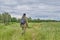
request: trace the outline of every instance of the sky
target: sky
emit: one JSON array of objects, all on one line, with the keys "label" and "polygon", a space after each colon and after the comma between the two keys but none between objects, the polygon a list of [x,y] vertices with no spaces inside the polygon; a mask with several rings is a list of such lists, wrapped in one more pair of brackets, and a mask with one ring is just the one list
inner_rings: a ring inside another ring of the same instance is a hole
[{"label": "sky", "polygon": [[43,19],[47,20],[46,19],[56,20],[60,20],[60,0],[0,0],[0,13],[7,12],[9,12],[10,13],[12,17],[21,18],[21,17],[23,14],[24,13],[28,14],[27,15],[27,17],[30,17],[34,19],[38,18]]}]

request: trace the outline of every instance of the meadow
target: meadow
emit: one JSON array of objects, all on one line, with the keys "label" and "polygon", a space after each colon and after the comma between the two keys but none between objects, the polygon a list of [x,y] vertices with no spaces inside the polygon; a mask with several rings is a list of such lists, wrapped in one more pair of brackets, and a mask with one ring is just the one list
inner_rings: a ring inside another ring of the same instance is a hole
[{"label": "meadow", "polygon": [[60,40],[60,22],[43,22],[39,23],[29,23],[29,28],[26,29],[26,33],[23,35],[21,34],[22,30],[19,23],[13,23],[12,25],[12,23],[9,25],[5,25],[0,23],[0,40]]}]

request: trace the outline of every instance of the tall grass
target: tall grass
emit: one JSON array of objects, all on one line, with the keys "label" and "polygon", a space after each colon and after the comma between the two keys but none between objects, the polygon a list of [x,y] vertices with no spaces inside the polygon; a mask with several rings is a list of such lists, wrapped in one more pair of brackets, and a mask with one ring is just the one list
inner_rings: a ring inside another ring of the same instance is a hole
[{"label": "tall grass", "polygon": [[21,34],[22,30],[19,23],[15,23],[8,25],[0,24],[0,40],[60,40],[60,22],[42,22],[40,23],[29,23],[29,28],[27,28],[25,34],[23,35]]}]

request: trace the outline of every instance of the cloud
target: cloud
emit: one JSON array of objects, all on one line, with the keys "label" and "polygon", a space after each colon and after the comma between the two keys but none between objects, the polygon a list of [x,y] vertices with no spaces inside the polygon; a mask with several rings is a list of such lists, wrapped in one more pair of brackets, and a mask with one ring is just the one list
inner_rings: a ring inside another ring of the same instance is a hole
[{"label": "cloud", "polygon": [[20,10],[30,10],[30,7],[26,5],[17,5],[15,8],[15,9]]},{"label": "cloud", "polygon": [[0,0],[1,4],[8,5],[14,5],[18,3],[14,0]]},{"label": "cloud", "polygon": [[22,16],[21,15],[11,14],[11,17],[21,18]]},{"label": "cloud", "polygon": [[40,10],[43,11],[48,11],[52,12],[55,11],[60,10],[60,6],[56,6],[44,4],[40,4],[39,7]]},{"label": "cloud", "polygon": [[60,1],[58,0],[0,0],[0,12],[5,12],[5,11],[10,13],[12,16],[13,18],[13,16],[18,18],[22,18],[21,17],[23,14],[24,13],[28,14],[27,15],[27,17],[37,18],[44,19],[53,19],[60,20],[60,4],[59,6]]}]

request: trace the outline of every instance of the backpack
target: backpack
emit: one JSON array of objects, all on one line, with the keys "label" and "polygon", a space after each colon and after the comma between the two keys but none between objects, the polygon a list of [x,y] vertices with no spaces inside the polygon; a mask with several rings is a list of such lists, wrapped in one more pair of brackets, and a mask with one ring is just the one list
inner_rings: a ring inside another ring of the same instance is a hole
[{"label": "backpack", "polygon": [[20,24],[25,24],[26,22],[26,21],[23,17],[20,22],[22,23]]}]

